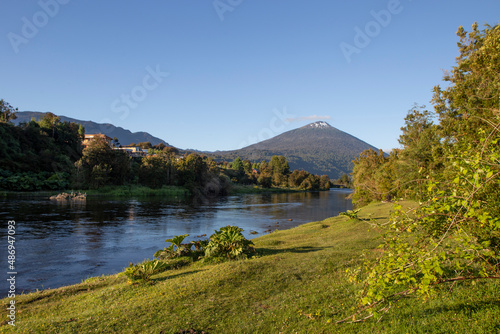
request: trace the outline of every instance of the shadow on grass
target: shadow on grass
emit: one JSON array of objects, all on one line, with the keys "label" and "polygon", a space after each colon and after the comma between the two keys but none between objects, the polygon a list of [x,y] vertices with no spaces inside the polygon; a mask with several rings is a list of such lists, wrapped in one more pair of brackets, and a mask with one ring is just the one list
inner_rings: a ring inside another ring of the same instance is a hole
[{"label": "shadow on grass", "polygon": [[256,252],[257,254],[262,256],[269,255],[273,255],[287,253],[307,253],[321,251],[331,247],[318,247],[304,246],[302,247],[297,247],[281,249],[258,248],[256,248]]},{"label": "shadow on grass", "polygon": [[500,309],[500,301],[494,298],[490,298],[487,300],[477,301],[473,302],[465,303],[464,302],[454,303],[450,305],[445,305],[430,307],[425,309],[424,313],[427,315],[433,315],[441,313],[454,313],[452,314],[463,313],[468,316],[472,316],[479,311],[483,310],[492,309]]},{"label": "shadow on grass", "polygon": [[371,216],[373,217],[358,217],[357,219],[361,221],[369,222],[373,220],[387,220],[391,217],[387,216],[379,216],[375,217]]}]

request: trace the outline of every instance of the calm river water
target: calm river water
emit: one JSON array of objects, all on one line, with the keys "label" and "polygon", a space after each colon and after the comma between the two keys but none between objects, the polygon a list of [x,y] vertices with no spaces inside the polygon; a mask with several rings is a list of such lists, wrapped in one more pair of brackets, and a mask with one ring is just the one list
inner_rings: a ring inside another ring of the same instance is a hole
[{"label": "calm river water", "polygon": [[[336,189],[327,192],[243,195],[223,197],[207,203],[197,204],[185,199],[136,199],[116,200],[90,199],[81,203],[61,203],[42,198],[0,198],[1,255],[0,268],[2,275],[0,297],[6,297],[8,290],[6,277],[9,270],[7,260],[7,221],[16,220],[16,285],[17,293],[57,287],[81,282],[89,277],[120,272],[131,262],[140,262],[147,258],[152,259],[155,251],[166,246],[165,239],[182,234],[190,234],[186,241],[208,238],[213,231],[227,225],[235,225],[243,228],[246,238],[252,238],[264,234],[266,230],[288,229],[310,221],[322,220],[352,208],[352,202],[345,198],[351,191]],[[252,230],[259,234],[249,234]]]}]

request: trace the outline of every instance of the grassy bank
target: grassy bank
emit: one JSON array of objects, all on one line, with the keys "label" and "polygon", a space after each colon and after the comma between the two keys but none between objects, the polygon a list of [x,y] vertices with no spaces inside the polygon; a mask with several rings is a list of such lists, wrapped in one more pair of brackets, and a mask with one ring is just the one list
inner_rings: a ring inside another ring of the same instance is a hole
[{"label": "grassy bank", "polygon": [[[425,302],[409,298],[398,303],[378,322],[371,319],[361,323],[336,325],[336,321],[351,315],[356,304],[355,295],[358,287],[348,282],[345,271],[349,268],[354,269],[362,262],[361,254],[364,249],[374,250],[378,243],[378,233],[362,220],[350,220],[346,217],[334,217],[323,221],[306,224],[293,229],[275,232],[253,239],[259,255],[249,260],[212,265],[197,262],[189,266],[165,272],[154,277],[152,285],[130,285],[122,274],[89,279],[81,284],[16,297],[16,329],[2,322],[0,333],[161,333],[182,333],[190,328],[208,333],[453,333],[492,333],[500,331],[500,283],[455,284],[453,293],[449,293],[450,286],[443,287],[436,297]],[[386,220],[391,209],[391,204],[373,204],[360,210],[359,216]],[[7,299],[2,299],[1,318],[6,319]]]}]

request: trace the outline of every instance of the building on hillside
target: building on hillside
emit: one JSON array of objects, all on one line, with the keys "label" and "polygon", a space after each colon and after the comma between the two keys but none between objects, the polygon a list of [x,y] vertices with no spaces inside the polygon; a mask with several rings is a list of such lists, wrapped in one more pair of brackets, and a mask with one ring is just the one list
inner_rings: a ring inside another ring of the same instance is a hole
[{"label": "building on hillside", "polygon": [[128,147],[123,147],[115,148],[113,149],[125,151],[129,156],[134,157],[143,157],[147,155],[148,154],[148,150],[141,149],[140,147],[132,146],[126,146]]},{"label": "building on hillside", "polygon": [[113,139],[103,134],[99,133],[100,134],[85,134],[84,139],[82,143],[83,148],[84,148],[88,147],[93,140],[97,138],[102,138],[111,146],[112,141]]}]

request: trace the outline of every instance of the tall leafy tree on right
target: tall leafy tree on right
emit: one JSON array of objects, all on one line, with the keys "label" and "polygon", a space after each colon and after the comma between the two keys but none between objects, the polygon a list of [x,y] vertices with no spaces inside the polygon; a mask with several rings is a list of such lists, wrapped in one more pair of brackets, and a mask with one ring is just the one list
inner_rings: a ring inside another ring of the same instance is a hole
[{"label": "tall leafy tree on right", "polygon": [[[379,256],[375,261],[367,260],[356,278],[363,282],[363,288],[360,292],[360,308],[358,313],[367,312],[376,315],[389,309],[390,304],[405,296],[412,295],[427,297],[433,293],[436,287],[452,282],[500,279],[500,41],[500,26],[487,26],[481,31],[475,23],[471,32],[466,32],[461,26],[458,31],[460,55],[457,59],[457,63],[445,77],[446,88],[435,86],[433,100],[435,115],[420,108],[413,108],[407,117],[400,141],[403,148],[392,152],[390,158],[375,159],[377,165],[372,169],[366,152],[356,161],[353,174],[355,187],[355,199],[360,198],[358,205],[379,197],[380,193],[373,197],[369,189],[386,189],[384,193],[392,197],[417,199],[420,204],[417,208],[410,210],[396,204],[391,223],[383,227],[386,231]],[[380,186],[378,182],[391,180],[392,184]],[[385,170],[394,174],[381,177]],[[355,179],[363,174],[364,180]],[[371,168],[372,173],[365,173]]]}]

